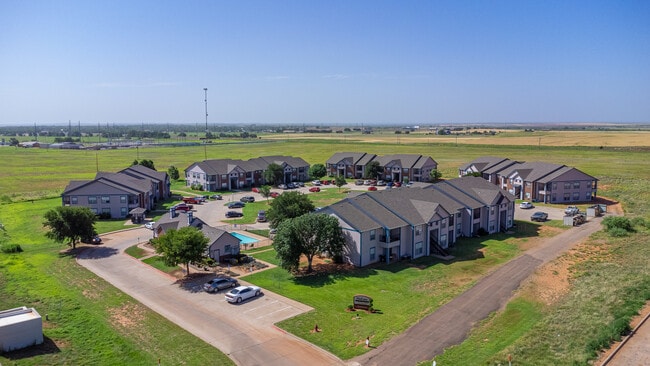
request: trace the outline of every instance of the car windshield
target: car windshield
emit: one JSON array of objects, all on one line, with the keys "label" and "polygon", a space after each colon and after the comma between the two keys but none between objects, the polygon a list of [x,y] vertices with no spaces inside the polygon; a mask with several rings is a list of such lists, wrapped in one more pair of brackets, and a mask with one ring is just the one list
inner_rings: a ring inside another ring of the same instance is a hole
[{"label": "car windshield", "polygon": [[241,290],[235,289],[234,289],[229,292],[232,294],[238,294],[240,291]]}]

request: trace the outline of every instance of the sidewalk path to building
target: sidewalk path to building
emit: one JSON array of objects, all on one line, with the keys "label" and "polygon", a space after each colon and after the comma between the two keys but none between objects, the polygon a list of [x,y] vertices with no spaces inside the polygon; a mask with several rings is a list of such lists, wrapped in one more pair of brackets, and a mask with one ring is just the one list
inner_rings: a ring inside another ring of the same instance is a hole
[{"label": "sidewalk path to building", "polygon": [[310,310],[310,307],[264,290],[263,295],[240,304],[231,304],[226,302],[222,293],[212,294],[205,293],[199,288],[184,288],[178,284],[175,278],[153,268],[123,253],[126,248],[137,244],[138,240],[151,237],[151,230],[140,228],[102,236],[103,245],[86,249],[77,259],[80,264],[143,304],[226,354],[238,365],[263,365],[267,366],[302,365],[344,365],[342,361],[328,352],[289,334],[274,326],[277,322]]},{"label": "sidewalk path to building", "polygon": [[421,361],[429,360],[442,353],[444,349],[463,342],[474,325],[507,304],[516,289],[541,265],[551,261],[601,228],[601,218],[590,218],[589,222],[566,231],[554,237],[546,239],[542,245],[528,251],[484,277],[474,286],[413,326],[400,335],[381,345],[365,354],[353,359],[353,363],[365,366],[398,365],[414,365]]}]

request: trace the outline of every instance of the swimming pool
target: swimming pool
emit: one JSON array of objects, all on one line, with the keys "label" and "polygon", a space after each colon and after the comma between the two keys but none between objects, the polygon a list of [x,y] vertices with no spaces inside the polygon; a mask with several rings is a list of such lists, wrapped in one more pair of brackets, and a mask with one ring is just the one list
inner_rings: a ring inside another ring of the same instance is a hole
[{"label": "swimming pool", "polygon": [[239,233],[233,232],[229,233],[234,236],[240,240],[240,244],[249,244],[258,242],[259,240]]}]

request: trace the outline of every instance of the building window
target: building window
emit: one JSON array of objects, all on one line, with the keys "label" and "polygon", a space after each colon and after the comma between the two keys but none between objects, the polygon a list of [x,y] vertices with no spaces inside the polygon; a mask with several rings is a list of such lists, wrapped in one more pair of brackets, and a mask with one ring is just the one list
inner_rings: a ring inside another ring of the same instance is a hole
[{"label": "building window", "polygon": [[376,249],[375,247],[371,247],[369,250],[370,262],[371,260],[371,262],[376,260]]},{"label": "building window", "polygon": [[587,200],[591,200],[592,199],[591,194],[590,192],[587,192],[585,196],[586,201]]},{"label": "building window", "polygon": [[123,195],[121,196],[120,197],[120,203],[126,203],[127,201],[127,196]]},{"label": "building window", "polygon": [[557,183],[555,182],[553,183],[552,184],[552,190],[557,190]]},{"label": "building window", "polygon": [[106,214],[110,215],[111,211],[110,212],[110,208],[102,208],[102,214]]},{"label": "building window", "polygon": [[89,196],[88,199],[88,203],[91,204],[96,204],[97,202],[97,197],[95,196]]},{"label": "building window", "polygon": [[421,234],[421,229],[419,226],[415,228],[415,236],[420,236]]},{"label": "building window", "polygon": [[121,211],[121,215],[122,217],[126,217],[128,213],[127,207],[121,207],[120,210]]},{"label": "building window", "polygon": [[102,203],[110,203],[110,196],[101,196],[101,199]]},{"label": "building window", "polygon": [[462,225],[463,224],[459,223],[456,225],[457,231],[457,236],[460,236],[462,233]]},{"label": "building window", "polygon": [[98,212],[97,208],[91,208],[91,211],[94,213],[92,214],[98,215]]},{"label": "building window", "polygon": [[231,250],[231,245],[225,245],[224,249],[224,253],[227,254],[231,254],[232,248]]},{"label": "building window", "polygon": [[423,243],[421,242],[419,242],[415,244],[415,255],[417,256],[421,256],[423,253]]},{"label": "building window", "polygon": [[557,197],[556,193],[553,193],[551,197],[551,202],[555,202],[557,201]]},{"label": "building window", "polygon": [[563,197],[564,199],[564,201],[570,201],[570,193],[564,193]]},{"label": "building window", "polygon": [[571,189],[571,183],[569,182],[565,182],[564,185],[564,189],[567,190]]},{"label": "building window", "polygon": [[376,239],[376,230],[371,230],[370,233],[370,240],[373,241]]},{"label": "building window", "polygon": [[575,189],[579,189],[580,187],[580,182],[574,182],[573,184],[573,188]]},{"label": "building window", "polygon": [[580,200],[579,196],[579,192],[574,192],[573,195],[573,199],[574,201],[578,201]]},{"label": "building window", "polygon": [[531,195],[530,192],[526,192],[525,195],[526,198],[529,199],[530,199]]},{"label": "building window", "polygon": [[75,205],[76,204],[78,203],[78,199],[77,196],[71,196],[71,204]]},{"label": "building window", "polygon": [[495,222],[494,220],[490,220],[489,225],[489,232],[494,232],[495,230]]}]

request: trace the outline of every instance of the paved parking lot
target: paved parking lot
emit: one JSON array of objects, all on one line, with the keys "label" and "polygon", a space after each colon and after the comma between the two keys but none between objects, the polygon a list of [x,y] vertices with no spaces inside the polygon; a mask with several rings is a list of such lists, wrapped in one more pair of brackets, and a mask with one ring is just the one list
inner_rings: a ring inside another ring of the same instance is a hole
[{"label": "paved parking lot", "polygon": [[79,263],[145,305],[228,355],[239,365],[303,365],[307,364],[328,365],[343,365],[342,361],[325,351],[302,340],[285,333],[272,324],[312,309],[305,305],[264,290],[263,295],[240,304],[231,304],[226,302],[223,293],[209,294],[200,290],[201,279],[192,284],[180,285],[175,278],[157,270],[123,253],[123,250],[149,237],[151,233],[149,229],[139,228],[102,236],[104,245],[87,249],[78,258]]}]

